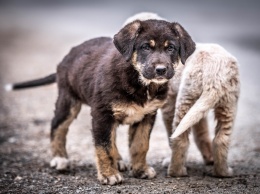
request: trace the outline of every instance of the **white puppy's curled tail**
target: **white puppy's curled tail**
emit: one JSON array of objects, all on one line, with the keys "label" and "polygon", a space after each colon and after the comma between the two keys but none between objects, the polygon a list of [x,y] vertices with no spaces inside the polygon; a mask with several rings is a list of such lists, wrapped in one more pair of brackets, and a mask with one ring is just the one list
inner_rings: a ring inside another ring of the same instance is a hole
[{"label": "white puppy's curled tail", "polygon": [[214,107],[217,102],[219,99],[219,94],[215,91],[212,90],[208,92],[203,92],[201,96],[200,97],[190,109],[183,118],[179,124],[176,129],[173,133],[170,138],[172,141],[175,137],[176,138],[184,132],[197,123],[204,117],[205,117],[209,110]]}]

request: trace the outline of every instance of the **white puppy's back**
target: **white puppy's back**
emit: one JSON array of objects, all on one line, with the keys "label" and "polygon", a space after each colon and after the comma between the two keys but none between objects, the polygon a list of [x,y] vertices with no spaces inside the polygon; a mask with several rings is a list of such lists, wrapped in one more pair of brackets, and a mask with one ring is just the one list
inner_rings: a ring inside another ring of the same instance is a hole
[{"label": "white puppy's back", "polygon": [[176,138],[185,131],[195,124],[206,115],[211,108],[215,108],[216,104],[223,103],[228,103],[223,101],[224,98],[230,99],[231,98],[236,98],[236,96],[239,92],[239,79],[238,66],[236,58],[234,57],[222,47],[216,44],[205,44],[197,43],[195,51],[186,61],[182,76],[176,105],[185,103],[183,99],[188,97],[191,99],[197,99],[195,103],[183,118],[177,128],[173,134],[171,138]]},{"label": "white puppy's back", "polygon": [[163,20],[167,21],[167,20],[159,16],[155,13],[147,12],[140,12],[142,13],[138,13],[130,17],[124,22],[123,26],[124,26],[136,20],[140,20],[143,21],[151,19],[158,20]]}]

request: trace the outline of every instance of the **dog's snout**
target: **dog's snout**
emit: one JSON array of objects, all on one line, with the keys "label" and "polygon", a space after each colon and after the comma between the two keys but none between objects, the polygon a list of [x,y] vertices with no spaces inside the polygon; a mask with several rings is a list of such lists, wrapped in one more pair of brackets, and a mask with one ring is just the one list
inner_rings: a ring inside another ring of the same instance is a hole
[{"label": "dog's snout", "polygon": [[158,65],[155,70],[156,70],[157,75],[164,75],[166,72],[166,67],[162,65]]}]

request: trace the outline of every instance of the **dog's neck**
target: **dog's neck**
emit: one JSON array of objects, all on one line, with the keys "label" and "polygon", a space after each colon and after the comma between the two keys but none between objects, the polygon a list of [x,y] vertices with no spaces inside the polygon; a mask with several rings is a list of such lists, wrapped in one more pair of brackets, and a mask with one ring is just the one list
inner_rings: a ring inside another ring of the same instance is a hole
[{"label": "dog's neck", "polygon": [[167,82],[163,84],[159,84],[152,82],[147,86],[147,90],[150,98],[152,99],[156,98],[160,100],[162,100],[166,99],[168,90],[168,82]]}]

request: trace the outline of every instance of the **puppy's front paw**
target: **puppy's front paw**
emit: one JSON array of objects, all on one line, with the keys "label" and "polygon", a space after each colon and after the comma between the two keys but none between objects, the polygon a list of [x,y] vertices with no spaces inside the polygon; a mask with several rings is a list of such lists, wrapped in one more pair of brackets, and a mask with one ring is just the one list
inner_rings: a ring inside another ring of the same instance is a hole
[{"label": "puppy's front paw", "polygon": [[144,169],[135,169],[137,170],[131,169],[129,174],[131,175],[129,176],[132,176],[136,178],[147,179],[151,179],[155,177],[156,175],[156,170],[155,172],[154,168],[147,166],[149,167],[147,167]]},{"label": "puppy's front paw", "polygon": [[188,176],[187,169],[187,168],[183,166],[184,167],[176,168],[171,168],[169,165],[168,171],[168,175],[172,177],[183,177]]},{"label": "puppy's front paw", "polygon": [[119,173],[117,173],[117,174],[106,177],[102,175],[100,175],[99,174],[98,179],[101,183],[101,184],[108,185],[114,185],[119,184],[123,182],[123,176]]},{"label": "puppy's front paw", "polygon": [[69,166],[69,161],[68,159],[64,157],[59,157],[57,156],[55,157],[51,160],[50,165],[51,167],[56,169],[57,170],[66,170]]},{"label": "puppy's front paw", "polygon": [[127,166],[123,160],[118,160],[117,162],[118,170],[121,172],[123,172],[127,170]]},{"label": "puppy's front paw", "polygon": [[224,170],[223,169],[219,169],[215,168],[214,167],[213,176],[222,178],[226,178],[233,177],[233,169],[229,167],[228,168]]}]

